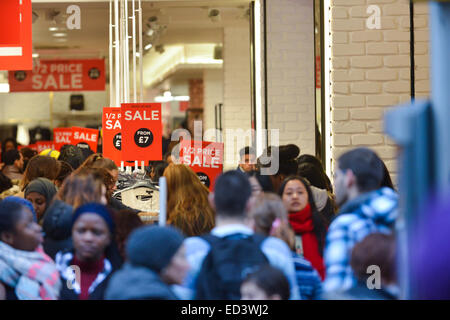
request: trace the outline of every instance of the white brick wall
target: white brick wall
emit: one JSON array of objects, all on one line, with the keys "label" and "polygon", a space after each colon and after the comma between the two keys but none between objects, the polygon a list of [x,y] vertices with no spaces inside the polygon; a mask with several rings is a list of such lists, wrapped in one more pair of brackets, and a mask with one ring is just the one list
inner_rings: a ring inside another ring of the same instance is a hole
[{"label": "white brick wall", "polygon": [[[332,160],[336,160],[338,156],[348,149],[360,146],[366,146],[375,150],[382,157],[395,180],[397,174],[396,161],[396,148],[392,141],[384,135],[383,124],[383,116],[387,108],[410,100],[410,89],[409,0],[331,0],[332,63],[331,67],[332,141]],[[416,88],[416,97],[429,97],[428,15],[427,4],[415,4]],[[370,30],[366,28],[367,9],[368,5],[378,5],[381,9],[381,30]]]},{"label": "white brick wall", "polygon": [[[250,74],[250,39],[249,28],[231,27],[225,27],[224,32],[223,59],[224,59],[223,68],[223,107],[222,120],[224,129],[241,129],[245,131],[251,128],[251,97]],[[237,165],[238,161],[237,155],[239,150],[237,150],[237,142],[229,143],[225,139],[225,149],[224,170],[235,169]],[[233,158],[235,158],[235,163],[228,164]]]},{"label": "white brick wall", "polygon": [[267,25],[268,97],[268,129],[280,129],[280,144],[294,143],[300,147],[302,153],[315,154],[315,104],[314,95],[315,91],[314,82],[314,26],[313,1],[307,0],[267,0]]}]

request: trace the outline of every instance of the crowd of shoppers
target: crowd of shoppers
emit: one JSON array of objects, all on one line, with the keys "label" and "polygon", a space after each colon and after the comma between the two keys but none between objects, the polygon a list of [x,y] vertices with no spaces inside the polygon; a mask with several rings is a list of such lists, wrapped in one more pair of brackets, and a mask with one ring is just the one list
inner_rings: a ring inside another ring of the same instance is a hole
[{"label": "crowd of shoppers", "polygon": [[[299,146],[289,145],[268,148],[265,152],[266,160],[257,159],[254,148],[246,147],[240,151],[240,162],[236,170],[226,171],[216,179],[214,190],[210,192],[190,168],[180,163],[150,162],[149,181],[155,184],[161,175],[167,180],[167,226],[144,225],[137,210],[128,207],[112,196],[117,185],[120,170],[113,161],[98,154],[85,155],[75,146],[67,145],[62,148],[58,159],[47,155],[37,155],[24,148],[19,152],[14,141],[5,141],[2,156],[4,166],[0,176],[1,187],[0,218],[0,299],[50,299],[73,300],[136,299],[263,299],[283,300],[350,299],[398,299],[395,226],[397,217],[398,197],[385,165],[374,151],[364,148],[353,149],[341,155],[334,170],[333,185],[316,156],[301,154]],[[367,269],[377,265],[382,272],[375,291],[368,288],[369,276]],[[269,176],[261,171],[275,161],[279,162],[278,170]]]}]

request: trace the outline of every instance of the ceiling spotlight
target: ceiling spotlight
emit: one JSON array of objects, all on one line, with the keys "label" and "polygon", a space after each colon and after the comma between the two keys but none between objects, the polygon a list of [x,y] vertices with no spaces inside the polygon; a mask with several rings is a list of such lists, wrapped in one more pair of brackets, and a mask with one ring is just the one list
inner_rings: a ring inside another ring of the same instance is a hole
[{"label": "ceiling spotlight", "polygon": [[57,38],[53,40],[57,41],[55,42],[67,42],[67,38]]},{"label": "ceiling spotlight", "polygon": [[150,50],[153,46],[151,43],[147,45],[143,48],[146,50]]},{"label": "ceiling spotlight", "polygon": [[53,36],[56,37],[63,37],[67,36],[67,33],[54,33]]},{"label": "ceiling spotlight", "polygon": [[33,53],[32,56],[32,58],[38,58],[39,56],[39,54],[37,53]]},{"label": "ceiling spotlight", "polygon": [[212,22],[216,22],[221,20],[220,13],[221,12],[217,9],[210,9],[208,12],[208,16],[211,20]]},{"label": "ceiling spotlight", "polygon": [[153,29],[149,29],[146,34],[146,35],[150,37],[154,34],[154,30]]},{"label": "ceiling spotlight", "polygon": [[58,28],[56,27],[51,27],[50,26],[49,31],[55,32],[53,31],[58,31]]}]

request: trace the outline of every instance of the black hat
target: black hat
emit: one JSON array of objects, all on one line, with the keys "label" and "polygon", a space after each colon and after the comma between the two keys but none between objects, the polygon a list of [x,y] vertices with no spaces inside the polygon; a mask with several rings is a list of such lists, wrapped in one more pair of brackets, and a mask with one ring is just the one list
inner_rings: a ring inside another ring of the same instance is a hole
[{"label": "black hat", "polygon": [[129,260],[132,264],[146,267],[158,273],[167,266],[169,265],[173,257],[183,243],[183,236],[177,229],[170,227],[146,226],[138,229],[131,234],[126,245],[126,253]]}]

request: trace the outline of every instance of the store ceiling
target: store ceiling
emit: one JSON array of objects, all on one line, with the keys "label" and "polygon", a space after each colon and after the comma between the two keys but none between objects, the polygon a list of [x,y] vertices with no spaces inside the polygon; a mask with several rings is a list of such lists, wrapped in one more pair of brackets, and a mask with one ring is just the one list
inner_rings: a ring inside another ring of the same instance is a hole
[{"label": "store ceiling", "polygon": [[[109,0],[99,1],[86,0],[82,1],[48,0],[33,0],[33,11],[39,16],[33,24],[33,43],[34,51],[39,53],[40,58],[104,58],[108,59],[109,47]],[[155,49],[158,44],[163,46],[208,43],[223,44],[223,27],[236,26],[249,27],[248,14],[250,0],[194,1],[179,0],[175,1],[161,1],[142,1],[144,34],[148,32],[150,28],[155,30],[152,36],[144,35],[144,46],[149,43],[153,43],[153,48],[145,54],[156,55]],[[66,26],[67,16],[66,12],[68,5],[77,4],[81,9],[81,30],[67,30]],[[201,77],[203,69],[190,69],[176,72],[170,76],[170,82],[178,82],[190,77]],[[213,20],[207,16],[211,9],[219,9],[221,18]],[[55,33],[66,33],[64,37],[55,37]],[[58,31],[49,31],[50,27],[57,27]],[[157,21],[149,22],[150,17],[156,17]],[[131,14],[131,1],[129,1],[129,9]],[[129,30],[131,36],[131,26]]]},{"label": "store ceiling", "polygon": [[[33,47],[43,56],[87,56],[104,57],[108,56],[109,36],[109,1],[40,1],[33,1],[33,11],[39,16],[33,24]],[[143,1],[143,8],[144,12],[143,17],[144,32],[148,31],[150,27],[156,30],[151,37],[144,35],[144,44],[152,42],[154,45],[161,44],[165,45],[176,44],[203,43],[222,43],[223,33],[223,28],[227,26],[248,26],[248,21],[246,17],[249,0],[209,1]],[[81,30],[67,30],[65,24],[67,17],[66,10],[69,4],[78,4],[81,9]],[[213,22],[208,16],[209,10],[214,8],[221,12],[221,20]],[[156,22],[148,24],[149,17],[158,17]],[[55,37],[55,33],[65,33],[67,36]],[[59,31],[50,31],[49,27],[57,27]]]}]

